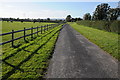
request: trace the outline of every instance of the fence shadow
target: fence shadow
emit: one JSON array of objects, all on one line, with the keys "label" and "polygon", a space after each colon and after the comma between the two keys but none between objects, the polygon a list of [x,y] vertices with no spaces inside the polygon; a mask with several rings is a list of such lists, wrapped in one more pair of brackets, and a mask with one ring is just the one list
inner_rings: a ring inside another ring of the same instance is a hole
[{"label": "fence shadow", "polygon": [[[31,44],[26,46],[21,49],[17,50],[18,51],[10,55],[3,59],[1,60],[4,61],[10,58],[11,57],[12,57],[23,49],[24,49],[29,46],[34,44],[35,43],[31,43]],[[47,36],[49,34],[53,32],[55,30],[53,30],[49,32],[40,38],[40,40]],[[38,37],[40,37],[39,35]],[[20,47],[20,46],[19,45],[19,47]]]},{"label": "fence shadow", "polygon": [[[15,73],[16,70],[18,70],[22,72],[26,72],[24,70],[20,68],[21,65],[31,59],[33,55],[37,53],[37,51],[41,49],[44,45],[46,45],[53,36],[61,30],[62,29],[58,30],[50,37],[49,36],[49,40],[48,38],[47,41],[41,45],[33,52],[26,50],[25,49],[25,48],[20,49],[23,50],[27,52],[31,53],[29,56],[22,61],[16,66],[13,65],[5,61],[6,59],[10,59],[8,58],[14,56],[13,54],[7,57],[3,60],[2,61],[9,66],[13,67],[13,69],[5,74],[2,78],[2,80],[6,80],[7,79],[14,73]],[[51,30],[50,34],[52,32]],[[13,53],[16,54],[18,53]],[[44,35],[43,37],[45,37]],[[47,35],[47,34],[46,33],[46,35]]]}]

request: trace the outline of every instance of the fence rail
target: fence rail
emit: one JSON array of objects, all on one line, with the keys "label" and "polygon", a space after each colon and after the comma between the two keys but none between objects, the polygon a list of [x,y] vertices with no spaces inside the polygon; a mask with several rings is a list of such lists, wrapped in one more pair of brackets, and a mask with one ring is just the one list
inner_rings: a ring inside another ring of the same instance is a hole
[{"label": "fence rail", "polygon": [[[44,32],[54,28],[55,27],[56,27],[60,24],[51,24],[47,25],[38,27],[33,27],[25,29],[27,28],[25,28],[22,30],[14,31],[13,29],[12,32],[11,32],[0,34],[0,36],[9,35],[11,34],[11,40],[0,43],[0,45],[4,45],[4,44],[12,42],[11,43],[13,48],[14,46],[14,41],[19,39],[24,38],[24,41],[26,41],[26,37],[31,35],[31,39],[33,39],[33,34],[37,34],[38,37],[38,33],[41,32],[41,34]],[[24,35],[20,37],[14,38],[15,33],[19,33],[17,32],[23,32]],[[27,30],[31,30],[31,33],[26,35],[26,31],[29,31]],[[34,29],[38,30],[35,32],[33,32]],[[40,30],[39,31],[39,29],[40,29]]]}]

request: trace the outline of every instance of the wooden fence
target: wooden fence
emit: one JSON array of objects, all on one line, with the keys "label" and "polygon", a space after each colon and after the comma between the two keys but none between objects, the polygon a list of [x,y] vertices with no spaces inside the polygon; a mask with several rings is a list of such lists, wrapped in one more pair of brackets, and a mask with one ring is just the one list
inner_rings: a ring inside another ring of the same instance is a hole
[{"label": "wooden fence", "polygon": [[[47,25],[38,27],[33,27],[25,29],[27,28],[25,28],[22,30],[14,31],[13,29],[12,32],[11,32],[0,34],[0,36],[9,35],[11,34],[11,40],[0,43],[0,45],[4,45],[4,44],[12,42],[11,43],[13,48],[14,46],[14,41],[19,39],[24,38],[24,41],[26,41],[26,37],[29,36],[31,36],[31,39],[33,39],[33,34],[37,34],[37,36],[40,31],[42,35],[43,31],[44,32],[54,28],[55,27],[56,27],[60,24],[51,24]],[[15,35],[14,37],[15,33],[19,33],[17,32],[23,32],[23,36],[15,38]],[[27,34],[26,36],[26,31],[29,31],[27,30],[31,30],[31,34]],[[34,29],[36,29],[36,32],[33,32]]]}]

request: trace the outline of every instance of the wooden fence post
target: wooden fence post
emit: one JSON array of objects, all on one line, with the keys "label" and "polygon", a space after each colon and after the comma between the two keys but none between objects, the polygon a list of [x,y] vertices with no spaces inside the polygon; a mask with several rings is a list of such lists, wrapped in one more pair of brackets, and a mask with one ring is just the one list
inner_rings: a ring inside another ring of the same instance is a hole
[{"label": "wooden fence post", "polygon": [[51,25],[48,25],[48,31],[50,26]]},{"label": "wooden fence post", "polygon": [[41,35],[42,33],[42,25],[41,27]]},{"label": "wooden fence post", "polygon": [[48,30],[48,26],[50,25],[47,25],[47,32]]},{"label": "wooden fence post", "polygon": [[26,38],[25,28],[24,26],[24,41],[26,41],[25,36]]},{"label": "wooden fence post", "polygon": [[51,25],[50,29],[52,29],[53,25]]},{"label": "wooden fence post", "polygon": [[33,27],[31,27],[31,41],[33,38]]},{"label": "wooden fence post", "polygon": [[53,29],[55,25],[53,25],[52,29]]},{"label": "wooden fence post", "polygon": [[51,24],[50,24],[48,28],[50,31]]},{"label": "wooden fence post", "polygon": [[47,30],[47,26],[49,25],[46,25],[46,32]]},{"label": "wooden fence post", "polygon": [[38,25],[37,27],[37,37],[38,35]]},{"label": "wooden fence post", "polygon": [[46,26],[44,26],[44,34],[45,32]]},{"label": "wooden fence post", "polygon": [[12,30],[12,47],[14,47],[14,30]]}]

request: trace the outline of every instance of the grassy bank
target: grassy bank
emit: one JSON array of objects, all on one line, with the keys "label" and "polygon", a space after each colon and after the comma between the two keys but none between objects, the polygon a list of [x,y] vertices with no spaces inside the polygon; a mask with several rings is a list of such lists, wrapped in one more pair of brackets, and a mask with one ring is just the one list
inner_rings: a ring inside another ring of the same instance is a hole
[{"label": "grassy bank", "polygon": [[79,25],[76,23],[69,23],[75,30],[79,32],[87,38],[92,42],[96,44],[101,48],[112,55],[114,57],[117,59],[120,58],[118,55],[118,34],[117,34],[110,32],[105,31],[93,28],[81,25]]}]

